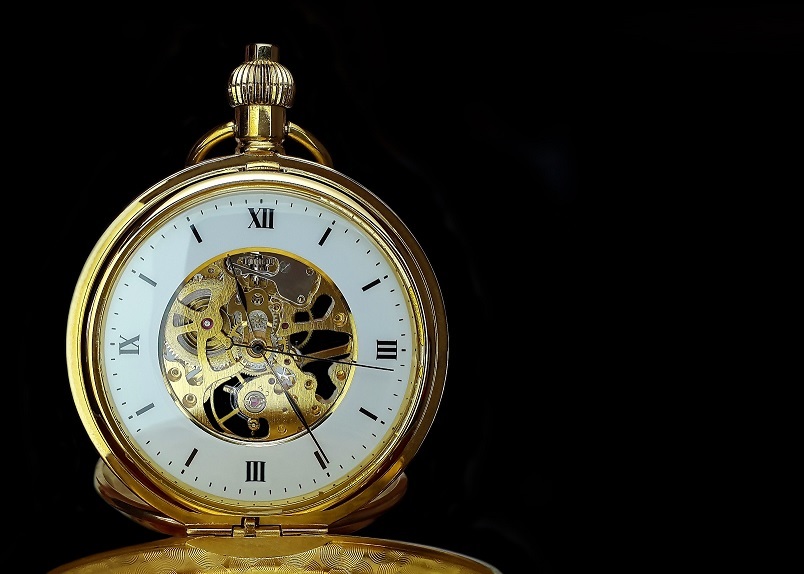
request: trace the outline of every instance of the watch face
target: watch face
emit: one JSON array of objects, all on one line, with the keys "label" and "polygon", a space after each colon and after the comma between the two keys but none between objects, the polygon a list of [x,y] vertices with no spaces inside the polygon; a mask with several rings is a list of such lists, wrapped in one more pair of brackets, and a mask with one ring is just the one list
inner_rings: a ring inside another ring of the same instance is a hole
[{"label": "watch face", "polygon": [[425,435],[441,394],[446,358],[446,336],[442,303],[428,265],[404,227],[385,206],[348,179],[318,167],[313,177],[294,159],[281,170],[248,171],[198,166],[151,189],[112,225],[90,256],[75,294],[68,331],[71,383],[81,416],[101,454],[135,479],[129,485],[141,495],[158,490],[158,497],[194,511],[231,514],[295,512],[328,507],[365,488],[394,465],[397,473]]}]

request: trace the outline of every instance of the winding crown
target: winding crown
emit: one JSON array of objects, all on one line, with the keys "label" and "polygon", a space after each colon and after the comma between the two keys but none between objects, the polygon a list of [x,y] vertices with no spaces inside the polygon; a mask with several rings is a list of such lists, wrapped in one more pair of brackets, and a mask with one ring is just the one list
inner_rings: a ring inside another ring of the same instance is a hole
[{"label": "winding crown", "polygon": [[236,107],[244,105],[277,105],[289,109],[292,105],[295,93],[295,84],[291,74],[287,68],[278,63],[279,47],[269,44],[259,43],[248,45],[246,52],[246,61],[234,69],[230,74],[228,92],[229,102],[232,107]]}]

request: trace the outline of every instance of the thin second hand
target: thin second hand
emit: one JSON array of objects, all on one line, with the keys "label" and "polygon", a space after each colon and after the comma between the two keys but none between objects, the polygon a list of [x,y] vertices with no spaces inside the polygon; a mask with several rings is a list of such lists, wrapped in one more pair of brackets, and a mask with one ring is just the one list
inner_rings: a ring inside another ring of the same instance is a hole
[{"label": "thin second hand", "polygon": [[[267,347],[266,350],[272,353],[285,355],[293,357],[320,360],[338,364],[368,368],[372,369],[389,371],[393,371],[392,368],[363,364],[351,361],[344,361],[325,358],[312,357],[308,355],[287,352],[275,349],[272,347]],[[227,337],[229,337],[232,346],[236,346],[248,348],[254,348],[249,344],[236,342],[232,338],[230,333]]]}]

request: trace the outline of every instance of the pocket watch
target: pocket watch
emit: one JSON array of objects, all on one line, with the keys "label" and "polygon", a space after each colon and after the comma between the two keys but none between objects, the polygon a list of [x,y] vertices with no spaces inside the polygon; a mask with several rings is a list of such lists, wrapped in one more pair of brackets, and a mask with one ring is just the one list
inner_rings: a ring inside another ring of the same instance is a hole
[{"label": "pocket watch", "polygon": [[[313,135],[286,119],[296,91],[292,74],[278,62],[278,48],[270,44],[247,45],[245,61],[229,75],[228,95],[235,119],[205,133],[190,152],[186,167],[143,192],[113,221],[91,251],[78,279],[69,310],[66,354],[72,395],[82,422],[100,456],[94,475],[96,489],[106,502],[135,521],[169,537],[78,559],[52,572],[427,572],[500,573],[492,565],[461,554],[428,546],[354,535],[402,497],[407,486],[406,466],[420,446],[436,414],[445,383],[448,354],[447,322],[440,287],[426,255],[403,222],[381,199],[355,181],[333,169],[330,154]],[[230,137],[236,142],[234,154],[208,158],[209,150]],[[313,159],[286,154],[285,138],[294,139]]]}]

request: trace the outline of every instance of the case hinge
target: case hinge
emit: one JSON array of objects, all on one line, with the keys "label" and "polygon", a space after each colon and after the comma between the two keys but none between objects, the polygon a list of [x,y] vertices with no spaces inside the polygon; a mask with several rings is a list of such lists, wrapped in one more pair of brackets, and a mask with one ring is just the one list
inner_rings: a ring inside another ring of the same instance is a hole
[{"label": "case hinge", "polygon": [[244,517],[240,527],[236,526],[232,528],[232,537],[239,537],[273,536],[282,536],[281,527],[278,525],[269,525],[261,527],[259,525],[259,518],[253,517]]},{"label": "case hinge", "polygon": [[325,535],[329,532],[327,525],[301,525],[283,526],[275,524],[260,525],[260,517],[243,517],[241,525],[228,527],[222,526],[203,526],[187,527],[187,536],[228,536],[241,538],[258,537],[285,536],[318,535]]}]

